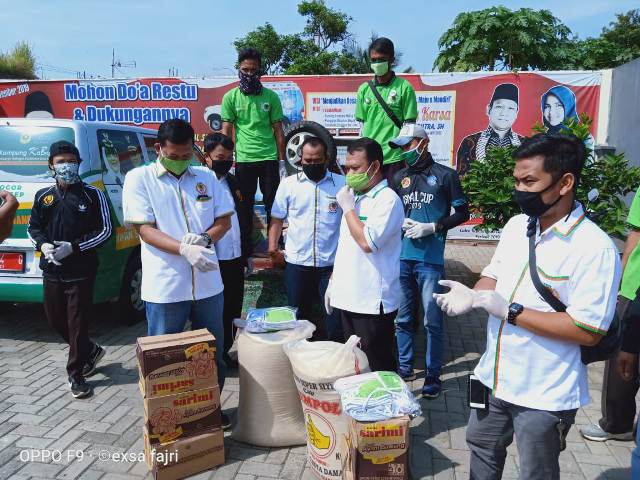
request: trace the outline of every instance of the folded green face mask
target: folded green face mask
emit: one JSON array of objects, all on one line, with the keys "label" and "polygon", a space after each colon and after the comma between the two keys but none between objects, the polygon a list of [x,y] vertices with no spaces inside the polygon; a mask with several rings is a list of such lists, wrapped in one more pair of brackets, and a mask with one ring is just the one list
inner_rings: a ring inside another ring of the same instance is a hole
[{"label": "folded green face mask", "polygon": [[400,376],[392,372],[377,372],[377,376],[378,378],[370,380],[362,384],[358,392],[358,397],[365,399],[370,397],[375,398],[385,395],[388,391],[395,392],[402,392],[403,382]]}]

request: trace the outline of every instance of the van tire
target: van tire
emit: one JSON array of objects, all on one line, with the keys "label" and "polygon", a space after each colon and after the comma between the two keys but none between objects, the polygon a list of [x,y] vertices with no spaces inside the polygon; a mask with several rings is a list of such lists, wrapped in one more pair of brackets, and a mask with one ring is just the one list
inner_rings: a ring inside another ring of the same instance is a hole
[{"label": "van tire", "polygon": [[316,122],[310,121],[301,121],[293,124],[286,128],[285,133],[285,167],[288,175],[295,174],[298,170],[295,164],[300,160],[299,154],[300,154],[299,148],[306,136],[312,136],[320,138],[327,146],[327,151],[330,169],[335,163],[337,156],[337,148],[333,137],[327,129],[322,125]]},{"label": "van tire", "polygon": [[120,295],[118,303],[120,323],[127,325],[132,325],[145,319],[145,307],[141,297],[142,263],[141,265],[140,249],[136,249],[131,255],[128,261],[124,272]]}]

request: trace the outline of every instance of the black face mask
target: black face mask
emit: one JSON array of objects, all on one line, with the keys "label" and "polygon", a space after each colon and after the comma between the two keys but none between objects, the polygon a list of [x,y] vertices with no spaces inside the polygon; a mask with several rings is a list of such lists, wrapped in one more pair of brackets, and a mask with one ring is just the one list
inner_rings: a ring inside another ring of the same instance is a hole
[{"label": "black face mask", "polygon": [[261,76],[259,72],[254,73],[250,74],[246,74],[241,71],[238,71],[239,78],[240,82],[239,88],[242,93],[249,95],[256,95],[260,93],[262,89],[260,78]]},{"label": "black face mask", "polygon": [[327,169],[325,163],[319,163],[315,164],[303,164],[302,167],[303,171],[308,178],[313,181],[317,182],[324,178]]},{"label": "black face mask", "polygon": [[233,160],[217,160],[211,162],[211,169],[217,174],[222,176],[228,173],[231,168],[233,164]]},{"label": "black face mask", "polygon": [[542,194],[556,185],[557,181],[552,184],[541,191],[531,192],[517,190],[514,190],[514,196],[516,201],[524,214],[529,216],[538,218],[559,202],[563,195],[558,196],[558,198],[550,204],[546,204],[542,199]]}]

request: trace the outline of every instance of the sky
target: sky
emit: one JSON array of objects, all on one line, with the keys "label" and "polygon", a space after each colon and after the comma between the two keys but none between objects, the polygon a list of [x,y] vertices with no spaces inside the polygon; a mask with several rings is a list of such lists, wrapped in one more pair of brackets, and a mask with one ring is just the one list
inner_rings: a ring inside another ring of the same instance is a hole
[{"label": "sky", "polygon": [[[193,76],[236,75],[233,67],[237,56],[232,41],[268,21],[282,34],[301,32],[305,21],[297,12],[298,0],[162,0],[0,0],[0,52],[10,50],[18,41],[27,41],[32,48],[38,64],[37,75],[47,79],[74,78],[81,72],[88,77],[111,77],[112,50],[121,64],[134,64],[116,70],[116,77],[167,76],[172,68],[182,77]],[[637,0],[598,0],[476,1],[450,0],[443,2],[420,0],[405,2],[386,0],[326,0],[327,5],[345,12],[353,18],[350,30],[361,45],[367,45],[372,33],[391,38],[403,55],[400,71],[410,65],[419,73],[431,72],[438,51],[437,40],[451,25],[457,14],[502,4],[512,9],[524,7],[548,9],[581,38],[599,35],[603,26],[614,20],[616,13],[625,12],[638,6]]]}]

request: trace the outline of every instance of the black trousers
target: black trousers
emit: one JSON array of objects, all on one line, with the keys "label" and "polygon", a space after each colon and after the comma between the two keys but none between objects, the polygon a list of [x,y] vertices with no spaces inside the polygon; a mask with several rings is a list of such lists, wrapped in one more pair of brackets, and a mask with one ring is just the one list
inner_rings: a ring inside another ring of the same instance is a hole
[{"label": "black trousers", "polygon": [[90,318],[90,309],[92,304],[94,277],[70,282],[53,281],[45,278],[43,282],[44,288],[44,309],[49,325],[69,344],[69,353],[67,365],[67,372],[70,377],[76,378],[82,376],[82,371],[92,349],[93,345],[89,338],[88,329]]},{"label": "black trousers", "polygon": [[224,302],[223,316],[224,334],[224,355],[227,355],[233,344],[235,329],[232,321],[236,318],[240,318],[242,310],[244,295],[244,262],[241,256],[240,258],[229,260],[219,260],[220,271],[224,288],[223,294]]},{"label": "black trousers", "polygon": [[384,177],[387,181],[389,186],[392,187],[392,180],[396,173],[405,167],[405,161],[399,161],[394,163],[390,164],[383,165],[382,172]]},{"label": "black trousers", "polygon": [[342,327],[344,334],[345,341],[352,335],[356,335],[361,338],[360,347],[367,356],[371,371],[396,371],[396,360],[394,352],[395,338],[395,327],[394,322],[397,312],[383,313],[381,305],[379,314],[367,314],[357,313],[341,310]]},{"label": "black trousers", "polygon": [[271,210],[280,180],[278,160],[268,160],[266,161],[237,163],[235,173],[243,200],[239,203],[237,214],[241,231],[242,247],[242,254],[247,258],[253,254],[253,242],[252,238],[253,222],[253,213],[257,183],[259,184],[263,197],[267,218],[267,229],[271,216]]},{"label": "black trousers", "polygon": [[[605,366],[601,402],[602,417],[599,421],[600,427],[606,432],[614,434],[624,433],[632,431],[636,412],[636,403],[635,398],[638,391],[638,374],[637,369],[633,378],[627,382],[619,375],[615,363],[615,359],[605,361]],[[623,325],[628,321],[627,315],[631,315],[630,300],[619,296],[618,307],[618,313]]]}]

